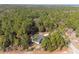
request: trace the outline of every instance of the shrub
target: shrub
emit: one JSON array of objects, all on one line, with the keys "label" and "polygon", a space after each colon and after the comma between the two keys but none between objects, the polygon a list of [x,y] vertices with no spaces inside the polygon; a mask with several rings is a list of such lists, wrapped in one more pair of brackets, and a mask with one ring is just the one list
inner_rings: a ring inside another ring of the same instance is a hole
[{"label": "shrub", "polygon": [[59,48],[60,48],[60,50],[67,45],[67,42],[63,37],[60,32],[56,31],[52,33],[51,33],[49,37],[48,38],[44,38],[42,42],[42,47],[46,50],[53,51]]}]

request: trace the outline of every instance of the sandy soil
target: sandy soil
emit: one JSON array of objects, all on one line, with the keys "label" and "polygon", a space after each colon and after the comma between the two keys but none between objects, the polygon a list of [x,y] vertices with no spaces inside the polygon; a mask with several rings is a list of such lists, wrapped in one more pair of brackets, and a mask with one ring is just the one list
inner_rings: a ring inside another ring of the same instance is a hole
[{"label": "sandy soil", "polygon": [[15,50],[11,51],[5,51],[7,52],[0,51],[0,54],[67,54],[68,53],[68,49],[65,49],[61,50],[56,50],[52,52],[40,50],[42,51],[39,50],[37,51],[17,51],[19,50],[13,51]]}]

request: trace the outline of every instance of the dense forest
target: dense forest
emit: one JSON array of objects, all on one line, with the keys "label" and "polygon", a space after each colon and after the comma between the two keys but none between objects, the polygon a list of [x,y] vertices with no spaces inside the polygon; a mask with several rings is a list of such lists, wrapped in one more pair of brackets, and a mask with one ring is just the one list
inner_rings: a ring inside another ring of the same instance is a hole
[{"label": "dense forest", "polygon": [[79,35],[79,9],[78,7],[66,6],[50,6],[52,7],[47,6],[47,7],[45,6],[41,7],[43,6],[38,6],[34,7],[30,6],[23,5],[25,6],[9,6],[5,7],[5,5],[1,5],[0,8],[0,50],[7,51],[5,50],[10,49],[15,50],[19,48],[17,47],[21,47],[23,51],[24,50],[26,49],[27,51],[29,48],[30,47],[34,45],[34,44],[31,39],[31,36],[38,36],[36,35],[40,32],[49,32],[49,36],[43,38],[42,43],[41,41],[41,46],[44,50],[49,51],[53,51],[57,49],[58,49],[62,50],[63,48],[68,47],[69,42],[70,42],[68,38],[67,40],[67,35],[66,37],[65,32],[67,28],[71,28],[75,31],[76,31],[78,37]]}]

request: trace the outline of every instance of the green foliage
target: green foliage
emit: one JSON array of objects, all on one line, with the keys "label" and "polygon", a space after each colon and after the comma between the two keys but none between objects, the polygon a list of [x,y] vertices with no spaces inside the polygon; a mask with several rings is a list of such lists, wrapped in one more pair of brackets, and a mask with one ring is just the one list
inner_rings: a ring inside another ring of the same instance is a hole
[{"label": "green foliage", "polygon": [[0,36],[0,50],[1,50],[3,46],[4,40],[3,36]]},{"label": "green foliage", "polygon": [[[55,50],[59,48],[61,49],[65,46],[67,45],[67,41],[63,37],[65,30],[65,28],[70,28],[74,29],[77,33],[78,36],[79,34],[79,13],[77,12],[79,9],[78,7],[72,8],[74,7],[53,7],[49,8],[43,7],[45,8],[39,7],[33,7],[35,8],[27,7],[19,7],[15,6],[17,7],[6,7],[0,8],[0,37],[3,36],[3,38],[0,38],[0,47],[1,47],[5,50],[6,48],[11,46],[11,47],[15,46],[19,47],[17,46],[22,46],[24,50],[25,49],[28,49],[30,40],[30,38],[33,34],[35,37],[34,39],[36,39],[38,35],[34,35],[38,32],[50,32],[52,33],[48,36],[50,37],[45,37],[42,42],[42,47],[46,50],[51,50],[49,51]],[[57,32],[54,32],[55,31]]]},{"label": "green foliage", "polygon": [[33,40],[36,41],[37,41],[38,37],[38,34],[36,34],[33,36]]},{"label": "green foliage", "polygon": [[64,38],[59,31],[54,31],[56,32],[51,33],[49,37],[48,38],[44,38],[42,42],[42,47],[47,50],[51,51],[55,50],[59,48],[60,50],[67,45],[67,42]]},{"label": "green foliage", "polygon": [[25,34],[24,34],[21,39],[21,44],[23,47],[23,49],[27,49],[29,46],[29,40],[30,40],[28,36]]},{"label": "green foliage", "polygon": [[79,13],[75,12],[72,12],[69,16],[69,17],[65,22],[66,26],[69,28],[71,28],[76,31],[78,37],[79,31],[79,19],[78,21],[79,18],[78,17]]}]

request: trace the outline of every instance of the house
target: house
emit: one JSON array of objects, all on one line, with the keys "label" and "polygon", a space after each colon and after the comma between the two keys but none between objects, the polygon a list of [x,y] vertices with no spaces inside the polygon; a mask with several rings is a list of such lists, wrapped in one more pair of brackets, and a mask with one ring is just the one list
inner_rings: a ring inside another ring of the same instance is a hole
[{"label": "house", "polygon": [[34,40],[34,37],[31,37],[32,41],[33,42],[37,44],[40,44],[42,42],[43,38],[48,36],[49,34],[49,32],[40,32],[37,36],[36,40]]}]

